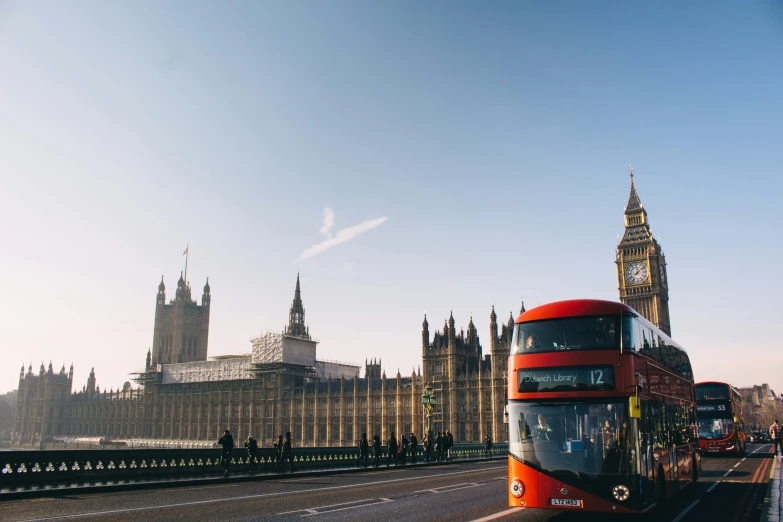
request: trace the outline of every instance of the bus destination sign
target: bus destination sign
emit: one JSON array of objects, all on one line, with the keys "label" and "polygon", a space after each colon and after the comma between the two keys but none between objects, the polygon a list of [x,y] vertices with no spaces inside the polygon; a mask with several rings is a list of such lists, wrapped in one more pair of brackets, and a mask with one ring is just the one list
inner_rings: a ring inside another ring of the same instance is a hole
[{"label": "bus destination sign", "polygon": [[704,416],[719,417],[723,416],[728,417],[730,410],[730,403],[727,401],[711,401],[708,403],[697,403],[697,415]]},{"label": "bus destination sign", "polygon": [[542,392],[589,391],[600,391],[613,390],[615,386],[614,377],[614,368],[610,365],[604,366],[591,366],[561,367],[526,369],[522,368],[518,370],[518,389],[519,393]]}]

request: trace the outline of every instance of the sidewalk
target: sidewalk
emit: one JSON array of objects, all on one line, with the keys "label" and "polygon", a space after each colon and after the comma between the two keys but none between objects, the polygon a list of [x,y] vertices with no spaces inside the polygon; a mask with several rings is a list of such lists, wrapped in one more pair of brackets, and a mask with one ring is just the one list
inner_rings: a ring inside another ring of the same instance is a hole
[{"label": "sidewalk", "polygon": [[767,493],[764,503],[764,507],[760,518],[761,522],[779,522],[783,521],[782,515],[783,513],[783,480],[781,480],[783,467],[780,457],[773,457],[774,461],[770,475]]}]

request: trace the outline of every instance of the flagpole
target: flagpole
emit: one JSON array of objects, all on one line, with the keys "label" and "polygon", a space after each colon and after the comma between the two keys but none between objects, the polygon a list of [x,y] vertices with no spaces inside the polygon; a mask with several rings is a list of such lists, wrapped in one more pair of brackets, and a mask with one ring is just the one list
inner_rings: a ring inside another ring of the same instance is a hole
[{"label": "flagpole", "polygon": [[186,247],[185,256],[186,254],[186,259],[184,277],[185,282],[187,285],[187,265],[189,253],[189,243]]}]

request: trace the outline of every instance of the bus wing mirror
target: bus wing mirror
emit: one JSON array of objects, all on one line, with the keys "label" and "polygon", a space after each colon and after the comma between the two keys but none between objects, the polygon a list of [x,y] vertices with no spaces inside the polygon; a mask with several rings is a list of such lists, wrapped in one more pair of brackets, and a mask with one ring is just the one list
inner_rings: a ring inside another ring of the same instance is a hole
[{"label": "bus wing mirror", "polygon": [[629,406],[630,418],[635,419],[640,419],[641,417],[640,402],[638,397],[634,396],[629,398]]}]

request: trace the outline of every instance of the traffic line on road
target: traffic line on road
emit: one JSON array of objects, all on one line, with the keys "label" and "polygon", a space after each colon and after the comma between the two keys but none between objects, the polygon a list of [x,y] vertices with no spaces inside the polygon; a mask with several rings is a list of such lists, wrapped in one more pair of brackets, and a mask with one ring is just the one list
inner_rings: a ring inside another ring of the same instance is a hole
[{"label": "traffic line on road", "polygon": [[476,519],[470,522],[486,522],[498,519],[512,514],[525,509],[527,509],[523,507],[514,507],[504,511],[493,514],[482,518]]},{"label": "traffic line on road", "polygon": [[720,483],[720,481],[716,481],[715,483],[706,490],[706,493],[709,493],[713,491]]},{"label": "traffic line on road", "polygon": [[63,520],[129,513],[137,513],[148,511],[190,506],[214,504],[244,500],[293,495],[298,495],[306,493],[345,489],[350,489],[404,481],[423,480],[438,477],[442,477],[489,471],[499,469],[506,469],[507,465],[499,466],[485,467],[448,473],[417,476],[410,476],[402,478],[352,484],[314,488],[304,490],[264,493],[178,503],[100,511],[22,520],[18,522],[41,522],[57,520]]},{"label": "traffic line on road", "polygon": [[241,484],[227,484],[225,485],[206,486],[198,487],[193,487],[189,488],[187,487],[171,489],[157,490],[156,489],[156,493],[169,493],[171,492],[187,490],[187,491],[209,489],[214,489],[236,487]]},{"label": "traffic line on road", "polygon": [[393,500],[385,498],[375,498],[371,499],[366,499],[310,508],[302,509],[293,511],[278,513],[279,516],[288,514],[303,513],[302,517],[315,515],[324,514],[353,509],[392,502]]},{"label": "traffic line on road", "polygon": [[461,484],[449,485],[431,489],[423,490],[422,491],[434,493],[434,494],[447,493],[453,491],[474,487],[485,485],[486,484],[468,483],[463,483]]},{"label": "traffic line on road", "polygon": [[[751,495],[754,491],[754,484],[758,484],[760,478],[765,476],[766,468],[769,464],[769,460],[765,460],[759,465],[748,484],[747,490],[743,495],[738,503],[733,517],[731,522],[738,522],[741,520],[746,520],[748,512],[752,507],[758,494],[757,493],[751,497]],[[749,502],[750,506],[746,507]],[[770,453],[769,449],[766,453]]]},{"label": "traffic line on road", "polygon": [[695,500],[688,506],[676,517],[671,521],[673,522],[678,522],[695,506],[699,503],[699,500]]}]

